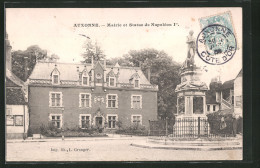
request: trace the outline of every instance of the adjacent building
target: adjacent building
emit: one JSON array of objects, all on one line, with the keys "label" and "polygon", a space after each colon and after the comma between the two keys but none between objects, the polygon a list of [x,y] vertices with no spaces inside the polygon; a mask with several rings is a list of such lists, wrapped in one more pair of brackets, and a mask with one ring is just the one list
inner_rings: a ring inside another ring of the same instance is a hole
[{"label": "adjacent building", "polygon": [[26,138],[27,136],[28,129],[29,123],[28,102],[27,95],[27,88],[24,82],[18,78],[15,74],[12,73],[12,65],[11,50],[12,48],[9,42],[8,37],[6,34],[5,44],[6,46],[6,70],[5,87],[6,85],[5,94],[5,98],[6,107],[5,105],[6,113],[5,111],[6,135],[6,139]]},{"label": "adjacent building", "polygon": [[216,92],[207,91],[206,94],[206,100],[207,108],[206,106],[207,110],[206,109],[207,113],[212,113],[218,111],[219,111],[220,107],[220,102],[218,102],[216,96]]},{"label": "adjacent building", "polygon": [[219,111],[221,111],[225,113],[233,113],[238,116],[243,116],[242,111],[243,106],[242,97],[242,82],[243,70],[241,69],[235,79],[229,80],[223,83],[222,85],[221,81],[216,80],[218,79],[213,79],[211,83],[212,84],[218,87],[207,91],[206,95],[207,109],[208,114],[209,113]]},{"label": "adjacent building", "polygon": [[243,74],[243,70],[241,69],[239,73],[235,79],[234,82],[234,112],[235,114],[241,116],[242,118],[243,114],[243,91],[242,87],[243,89],[242,82]]},{"label": "adjacent building", "polygon": [[91,126],[103,128],[107,131],[117,129],[117,121],[121,121],[123,126],[129,126],[132,124],[139,124],[148,127],[149,121],[157,119],[157,96],[158,86],[152,85],[148,79],[142,71],[140,67],[122,67],[118,63],[114,66],[107,66],[105,61],[92,61],[92,64],[59,63],[37,62],[31,75],[28,80],[28,94],[30,113],[30,127],[33,133],[39,133],[41,125],[53,124],[59,128],[73,128],[78,127],[85,129]]}]

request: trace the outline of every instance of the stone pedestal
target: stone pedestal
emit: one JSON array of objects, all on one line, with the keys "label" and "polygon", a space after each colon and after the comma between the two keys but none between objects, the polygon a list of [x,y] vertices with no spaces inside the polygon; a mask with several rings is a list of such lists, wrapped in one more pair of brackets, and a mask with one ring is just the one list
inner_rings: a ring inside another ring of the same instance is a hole
[{"label": "stone pedestal", "polygon": [[208,90],[207,85],[203,82],[200,81],[200,77],[201,73],[200,69],[195,67],[183,68],[180,73],[181,77],[181,83],[177,86],[175,90],[177,94],[177,119],[179,118],[183,119],[184,118],[198,118],[198,117],[202,118],[206,118],[206,91]]}]

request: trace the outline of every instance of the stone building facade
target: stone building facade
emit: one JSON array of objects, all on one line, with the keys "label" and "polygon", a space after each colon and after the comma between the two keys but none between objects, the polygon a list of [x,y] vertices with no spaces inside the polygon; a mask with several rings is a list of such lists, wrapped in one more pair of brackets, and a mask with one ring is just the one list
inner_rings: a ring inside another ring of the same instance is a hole
[{"label": "stone building facade", "polygon": [[114,66],[107,66],[105,61],[103,62],[98,61],[91,64],[57,63],[38,62],[28,80],[30,117],[30,127],[33,133],[39,133],[39,126],[52,123],[59,128],[70,128],[79,127],[83,129],[87,128],[91,126],[105,128],[106,131],[117,129],[117,121],[121,121],[123,126],[129,126],[132,124],[139,124],[148,128],[149,120],[153,120],[157,119],[157,96],[158,86],[151,85],[149,81],[139,67],[121,67],[118,63]]}]

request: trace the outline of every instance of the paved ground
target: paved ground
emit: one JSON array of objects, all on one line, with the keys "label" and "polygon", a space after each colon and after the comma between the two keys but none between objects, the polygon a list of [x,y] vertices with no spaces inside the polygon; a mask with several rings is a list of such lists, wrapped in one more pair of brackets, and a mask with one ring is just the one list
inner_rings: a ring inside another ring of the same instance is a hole
[{"label": "paved ground", "polygon": [[242,159],[242,150],[229,150],[207,151],[185,150],[178,150],[156,149],[142,148],[129,145],[132,143],[144,142],[145,137],[141,138],[127,137],[129,138],[120,138],[112,140],[100,139],[91,139],[84,141],[76,141],[72,140],[58,141],[36,142],[23,142],[7,143],[7,149],[6,160],[9,161],[159,161],[164,160],[168,161],[187,160],[237,160]]}]

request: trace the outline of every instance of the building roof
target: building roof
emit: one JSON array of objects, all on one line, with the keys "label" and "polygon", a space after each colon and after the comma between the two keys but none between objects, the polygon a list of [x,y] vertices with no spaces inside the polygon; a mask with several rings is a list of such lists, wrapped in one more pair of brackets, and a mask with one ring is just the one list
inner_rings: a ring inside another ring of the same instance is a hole
[{"label": "building roof", "polygon": [[206,92],[206,104],[219,104],[216,100],[216,92],[210,90]]},{"label": "building roof", "polygon": [[21,88],[6,88],[6,104],[9,105],[23,105],[27,104],[25,100],[24,94]]},{"label": "building roof", "polygon": [[6,88],[6,104],[13,105],[21,105],[26,104],[27,100],[28,102],[27,95],[28,91],[27,87],[23,81],[15,75],[8,69],[6,69],[6,82],[5,80]]},{"label": "building roof", "polygon": [[9,77],[6,77],[6,82],[5,80],[6,84],[6,87],[22,87],[16,84],[16,83],[9,79]]},{"label": "building roof", "polygon": [[241,69],[237,76],[236,77],[236,78],[241,77],[242,77],[243,73],[243,69]]},{"label": "building roof", "polygon": [[18,86],[24,87],[24,82],[14,74],[8,69],[6,69],[6,78],[7,78],[11,81],[13,81],[11,82]]},{"label": "building roof", "polygon": [[[51,74],[54,69],[56,64],[56,67],[60,73],[60,80],[77,81],[79,80],[79,74],[77,70],[78,68],[79,72],[81,72],[86,68],[88,72],[92,69],[90,64],[85,64],[65,63],[61,63],[41,62],[37,62],[35,66],[33,71],[29,78],[30,79],[39,79],[50,80],[51,78]],[[140,84],[150,84],[150,83],[143,73],[140,67],[127,67],[119,66],[121,67],[110,66],[106,66],[106,73],[108,73],[112,70],[115,74],[117,74],[119,69],[118,83],[129,83],[129,78],[130,80],[131,76],[137,72],[140,77]]]},{"label": "building roof", "polygon": [[235,88],[234,87],[234,79],[227,81],[223,83],[222,88],[222,90],[229,89]]}]

